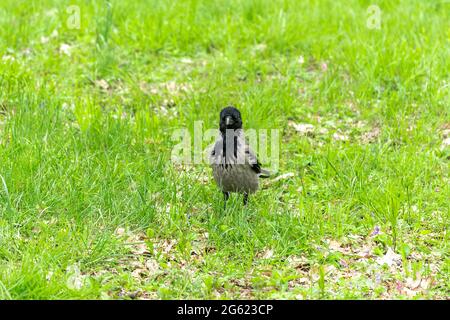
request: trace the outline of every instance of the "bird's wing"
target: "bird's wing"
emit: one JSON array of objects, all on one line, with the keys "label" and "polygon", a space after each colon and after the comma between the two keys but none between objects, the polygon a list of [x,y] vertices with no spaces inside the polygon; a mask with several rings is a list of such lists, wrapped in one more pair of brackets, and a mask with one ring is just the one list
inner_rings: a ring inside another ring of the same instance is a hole
[{"label": "bird's wing", "polygon": [[210,158],[210,164],[217,164],[222,162],[222,155],[223,151],[222,144],[223,146],[223,141],[219,136],[216,140],[216,141],[212,147],[211,152],[210,150],[210,155],[209,160]]},{"label": "bird's wing", "polygon": [[260,162],[258,160],[256,155],[250,147],[247,141],[246,140],[245,147],[245,152],[246,162],[249,163],[249,164],[253,171],[254,171],[259,174],[260,177],[263,178],[267,177],[271,174],[266,170],[262,169],[261,166]]}]

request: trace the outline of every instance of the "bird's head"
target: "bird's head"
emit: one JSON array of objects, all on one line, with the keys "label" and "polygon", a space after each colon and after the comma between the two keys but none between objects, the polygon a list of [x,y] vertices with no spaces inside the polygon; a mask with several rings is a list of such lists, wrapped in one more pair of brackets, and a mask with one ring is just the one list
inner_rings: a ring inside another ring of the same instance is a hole
[{"label": "bird's head", "polygon": [[236,108],[232,106],[229,106],[225,108],[220,112],[220,130],[223,134],[227,129],[234,129],[232,130],[242,129],[242,120],[240,112]]}]

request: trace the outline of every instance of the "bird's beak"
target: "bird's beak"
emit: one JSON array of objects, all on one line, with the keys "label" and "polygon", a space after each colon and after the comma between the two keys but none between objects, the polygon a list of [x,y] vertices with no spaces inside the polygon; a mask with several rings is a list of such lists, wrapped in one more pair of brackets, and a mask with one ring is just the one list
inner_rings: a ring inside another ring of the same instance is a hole
[{"label": "bird's beak", "polygon": [[227,126],[232,125],[233,125],[234,122],[231,116],[227,116],[225,120],[225,122]]}]

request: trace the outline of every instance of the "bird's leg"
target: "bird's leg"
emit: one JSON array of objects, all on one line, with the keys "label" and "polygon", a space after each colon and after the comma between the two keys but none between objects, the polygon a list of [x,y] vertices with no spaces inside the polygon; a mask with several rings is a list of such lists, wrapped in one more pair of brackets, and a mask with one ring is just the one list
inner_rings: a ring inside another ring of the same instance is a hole
[{"label": "bird's leg", "polygon": [[224,198],[224,211],[226,208],[226,201],[228,200],[229,196],[229,192],[223,192]]},{"label": "bird's leg", "polygon": [[246,193],[244,193],[244,197],[243,201],[245,206],[247,205],[248,201],[248,194]]}]

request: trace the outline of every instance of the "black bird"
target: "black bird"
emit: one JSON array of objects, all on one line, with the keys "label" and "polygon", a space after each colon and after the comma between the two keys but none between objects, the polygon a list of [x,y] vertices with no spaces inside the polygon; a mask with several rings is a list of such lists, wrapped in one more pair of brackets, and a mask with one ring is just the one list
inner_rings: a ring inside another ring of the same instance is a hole
[{"label": "black bird", "polygon": [[210,156],[210,162],[213,172],[214,179],[224,195],[224,208],[231,192],[242,193],[244,196],[244,206],[248,201],[248,195],[257,191],[259,187],[259,178],[265,178],[269,177],[269,171],[262,169],[256,156],[249,146],[245,138],[242,126],[242,119],[239,110],[232,106],[228,106],[220,112],[220,132]]}]

